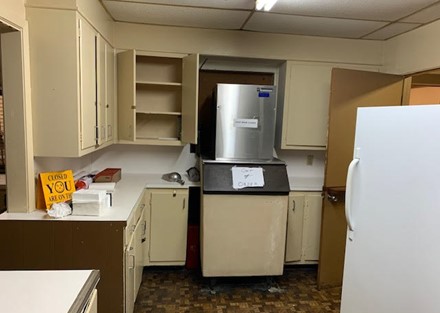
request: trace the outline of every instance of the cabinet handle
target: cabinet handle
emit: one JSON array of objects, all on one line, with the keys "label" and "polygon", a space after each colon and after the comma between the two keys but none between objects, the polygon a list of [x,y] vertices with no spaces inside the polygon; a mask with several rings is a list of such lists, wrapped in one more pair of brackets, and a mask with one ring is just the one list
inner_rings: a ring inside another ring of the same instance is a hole
[{"label": "cabinet handle", "polygon": [[129,269],[134,269],[135,267],[135,255],[130,255],[131,265],[131,267],[129,264]]},{"label": "cabinet handle", "polygon": [[141,210],[145,208],[145,203],[142,203],[140,207]]},{"label": "cabinet handle", "polygon": [[294,200],[292,200],[292,211],[294,212],[296,208],[296,201]]},{"label": "cabinet handle", "polygon": [[184,210],[186,205],[185,199],[183,199],[183,205],[182,210]]},{"label": "cabinet handle", "polygon": [[145,221],[142,223],[144,224],[143,227],[143,232],[142,236],[145,237],[146,233],[146,231],[147,225],[146,227],[147,222]]}]

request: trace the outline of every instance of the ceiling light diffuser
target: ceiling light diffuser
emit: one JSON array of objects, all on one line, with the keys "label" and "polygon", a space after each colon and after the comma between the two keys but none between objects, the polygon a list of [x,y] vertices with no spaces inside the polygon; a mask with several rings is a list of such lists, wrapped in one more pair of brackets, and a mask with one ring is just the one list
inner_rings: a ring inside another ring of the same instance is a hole
[{"label": "ceiling light diffuser", "polygon": [[268,11],[271,10],[274,5],[277,1],[278,0],[256,0],[256,10],[260,10],[264,9],[264,11]]}]

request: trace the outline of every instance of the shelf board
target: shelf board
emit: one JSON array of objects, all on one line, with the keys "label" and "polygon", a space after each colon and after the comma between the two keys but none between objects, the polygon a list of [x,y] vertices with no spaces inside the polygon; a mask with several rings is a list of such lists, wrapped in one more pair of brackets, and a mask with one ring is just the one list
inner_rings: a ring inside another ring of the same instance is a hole
[{"label": "shelf board", "polygon": [[136,137],[135,143],[138,144],[158,145],[169,146],[181,146],[182,142],[177,138],[162,138]]},{"label": "shelf board", "polygon": [[137,145],[148,145],[167,146],[181,146],[183,145],[181,141],[179,140],[166,140],[152,139],[148,139],[136,138],[136,139],[132,141],[128,140],[118,140],[119,145],[120,144]]},{"label": "shelf board", "polygon": [[139,85],[143,85],[160,86],[164,86],[181,87],[182,85],[182,83],[172,82],[166,82],[148,81],[136,81],[136,84]]},{"label": "shelf board", "polygon": [[180,112],[175,112],[157,111],[148,111],[136,110],[136,114],[140,114],[155,115],[167,115],[180,116],[183,114]]}]

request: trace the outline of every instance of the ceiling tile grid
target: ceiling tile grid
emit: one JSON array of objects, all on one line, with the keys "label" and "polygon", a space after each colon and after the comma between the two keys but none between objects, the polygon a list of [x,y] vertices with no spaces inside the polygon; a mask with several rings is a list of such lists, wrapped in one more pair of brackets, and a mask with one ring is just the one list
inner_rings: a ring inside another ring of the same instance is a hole
[{"label": "ceiling tile grid", "polygon": [[125,22],[216,29],[241,30],[259,32],[360,39],[385,40],[440,19],[440,0],[300,0],[278,0],[270,12],[255,11],[255,0],[100,0],[115,21]]}]

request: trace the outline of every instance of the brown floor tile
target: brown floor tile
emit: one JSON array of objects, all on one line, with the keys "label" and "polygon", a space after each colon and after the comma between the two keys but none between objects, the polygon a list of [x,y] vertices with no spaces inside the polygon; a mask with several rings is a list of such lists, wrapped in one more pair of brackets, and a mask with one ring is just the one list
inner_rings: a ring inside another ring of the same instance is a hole
[{"label": "brown floor tile", "polygon": [[283,275],[276,277],[260,277],[226,278],[211,279],[202,277],[200,271],[177,268],[145,268],[142,283],[135,306],[135,313],[144,313],[148,312],[161,313],[203,313],[259,313],[263,312],[292,313],[339,313],[341,289],[337,288],[318,290],[316,286],[316,267],[286,267]]}]

